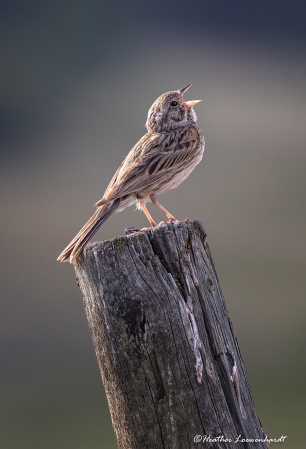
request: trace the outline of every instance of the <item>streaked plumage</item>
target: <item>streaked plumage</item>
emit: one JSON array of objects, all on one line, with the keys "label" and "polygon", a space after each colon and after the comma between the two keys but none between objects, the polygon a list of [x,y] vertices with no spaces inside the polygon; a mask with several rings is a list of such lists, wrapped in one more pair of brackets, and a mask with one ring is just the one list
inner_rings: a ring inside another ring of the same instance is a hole
[{"label": "streaked plumage", "polygon": [[156,226],[145,206],[146,201],[150,200],[162,210],[172,222],[176,219],[157,202],[156,197],[161,194],[177,187],[191,172],[200,161],[204,150],[204,137],[196,122],[196,115],[192,107],[197,101],[184,102],[183,95],[190,85],[182,89],[161,95],[153,104],[149,110],[146,125],[148,132],[139,141],[130,152],[120,166],[113,177],[102,199],[95,204],[97,211],[59,256],[58,260],[71,262],[76,259],[87,242],[108,219],[113,213],[117,213],[134,203],[145,212],[152,226]]}]

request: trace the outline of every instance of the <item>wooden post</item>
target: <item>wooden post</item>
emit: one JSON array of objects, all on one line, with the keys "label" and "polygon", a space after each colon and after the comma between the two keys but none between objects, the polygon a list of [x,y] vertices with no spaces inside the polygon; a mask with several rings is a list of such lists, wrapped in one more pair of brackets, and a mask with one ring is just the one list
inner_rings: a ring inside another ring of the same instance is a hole
[{"label": "wooden post", "polygon": [[[134,449],[241,448],[263,449],[267,447],[267,439],[257,415],[237,342],[219,284],[215,267],[206,239],[206,233],[202,224],[198,221],[166,225],[107,241],[88,244],[83,253],[74,265],[84,302],[87,317],[106,393],[119,449]],[[255,443],[242,441],[246,439],[259,440]]]}]

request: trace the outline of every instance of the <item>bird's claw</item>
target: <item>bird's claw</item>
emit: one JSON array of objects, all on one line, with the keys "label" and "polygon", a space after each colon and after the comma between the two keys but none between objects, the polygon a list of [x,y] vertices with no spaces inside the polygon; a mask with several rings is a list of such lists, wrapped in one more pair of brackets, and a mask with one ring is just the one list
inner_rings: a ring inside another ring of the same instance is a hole
[{"label": "bird's claw", "polygon": [[174,218],[172,221],[172,219],[167,222],[163,221],[162,221],[158,224],[161,226],[169,224],[175,224],[175,225],[179,224],[179,221],[178,220]]}]

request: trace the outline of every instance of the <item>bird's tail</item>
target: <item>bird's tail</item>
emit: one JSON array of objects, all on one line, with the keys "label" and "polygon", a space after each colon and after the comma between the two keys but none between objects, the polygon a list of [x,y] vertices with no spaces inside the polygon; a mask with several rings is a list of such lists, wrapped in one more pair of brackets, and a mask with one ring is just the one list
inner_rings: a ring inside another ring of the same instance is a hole
[{"label": "bird's tail", "polygon": [[75,237],[69,244],[62,252],[59,256],[57,260],[63,262],[69,260],[70,264],[76,259],[83,249],[83,248],[89,240],[98,230],[110,217],[117,209],[119,207],[120,199],[117,199],[112,202],[99,207],[95,213],[83,227]]}]

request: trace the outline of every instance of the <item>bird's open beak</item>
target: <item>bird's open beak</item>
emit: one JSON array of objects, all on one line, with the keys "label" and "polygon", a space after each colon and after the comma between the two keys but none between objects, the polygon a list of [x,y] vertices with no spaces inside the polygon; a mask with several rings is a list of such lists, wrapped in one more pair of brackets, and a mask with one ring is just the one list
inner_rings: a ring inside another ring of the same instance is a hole
[{"label": "bird's open beak", "polygon": [[191,85],[192,87],[192,84],[188,84],[188,86],[182,87],[184,88],[178,90],[178,91],[181,95],[185,95],[183,94],[187,91],[185,90],[188,90]]},{"label": "bird's open beak", "polygon": [[[197,100],[184,102],[186,101],[182,100],[182,104],[184,104],[189,109],[202,100]],[[188,89],[192,84],[189,84],[183,88],[178,90],[179,93],[183,96],[183,95]]]},{"label": "bird's open beak", "polygon": [[195,101],[190,101],[184,102],[183,100],[183,105],[184,103],[187,107],[189,109],[195,105],[196,104],[202,101],[203,100],[193,100]]}]

